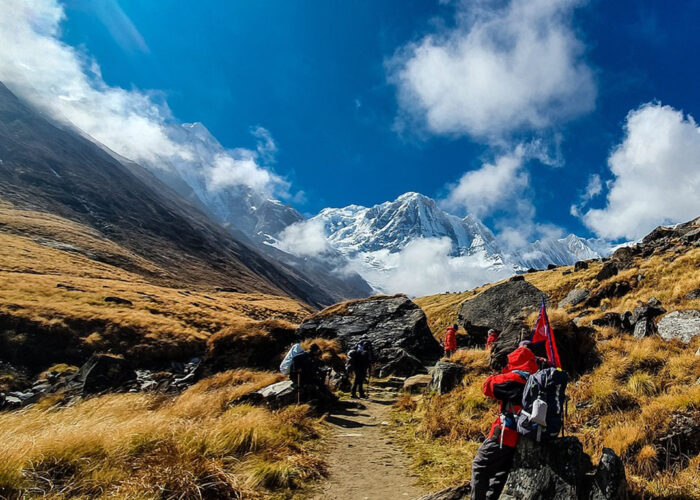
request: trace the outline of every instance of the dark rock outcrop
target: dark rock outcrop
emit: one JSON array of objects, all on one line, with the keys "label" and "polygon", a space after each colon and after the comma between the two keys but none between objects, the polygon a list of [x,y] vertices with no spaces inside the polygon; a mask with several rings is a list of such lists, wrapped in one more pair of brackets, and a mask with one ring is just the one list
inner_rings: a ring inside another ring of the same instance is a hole
[{"label": "dark rock outcrop", "polygon": [[461,383],[465,373],[465,368],[459,364],[443,361],[439,361],[435,366],[432,373],[431,388],[433,390],[440,394],[444,394],[451,391]]},{"label": "dark rock outcrop", "polygon": [[[584,453],[582,445],[576,437],[568,437],[558,439],[550,443],[539,444],[528,439],[521,439],[518,445],[512,467],[502,493],[498,498],[502,500],[547,500],[551,499],[582,500],[617,500],[626,498],[628,489],[623,464],[611,449],[604,448],[601,459],[597,467],[592,466],[590,457]],[[464,484],[424,496],[418,500],[468,500],[471,492],[470,484]]]},{"label": "dark rock outcrop", "polygon": [[518,445],[512,469],[500,498],[504,500],[543,499],[580,499],[615,500],[624,497],[627,487],[624,469],[620,460],[611,450],[605,449],[599,467],[593,468],[590,457],[583,452],[582,444],[574,437],[559,438],[550,444],[539,444],[527,439],[521,439]]},{"label": "dark rock outcrop", "polygon": [[461,323],[470,336],[474,337],[477,345],[484,345],[490,327],[502,332],[512,323],[519,318],[539,309],[543,297],[547,298],[547,294],[523,279],[514,281],[508,281],[492,287],[486,290],[474,298],[467,300],[461,305],[458,316]]},{"label": "dark rock outcrop", "polygon": [[416,357],[412,355],[405,350],[400,348],[386,349],[384,353],[386,361],[380,369],[379,374],[380,378],[384,378],[389,376],[408,377],[412,376],[416,374],[427,373],[427,370],[421,361]]},{"label": "dark rock outcrop", "polygon": [[294,383],[290,380],[285,380],[270,385],[245,396],[234,402],[232,404],[246,403],[264,405],[273,408],[279,408],[293,404],[297,402],[299,398],[298,392]]},{"label": "dark rock outcrop", "polygon": [[618,274],[619,270],[617,264],[612,261],[607,261],[603,266],[596,276],[595,279],[599,281],[602,281],[612,277]]},{"label": "dark rock outcrop", "polygon": [[84,395],[98,393],[109,390],[119,390],[129,383],[135,381],[137,377],[135,372],[128,362],[122,358],[114,356],[102,354],[97,354],[90,357],[68,381],[67,386],[69,390],[78,392]]},{"label": "dark rock outcrop", "polygon": [[582,271],[583,270],[588,269],[589,266],[587,261],[577,261],[574,265],[574,272]]},{"label": "dark rock outcrop", "polygon": [[384,364],[403,356],[395,350],[400,349],[424,362],[433,361],[439,358],[442,353],[442,349],[431,333],[425,314],[417,305],[405,296],[379,296],[338,304],[326,309],[304,321],[296,332],[300,338],[322,337],[339,339],[346,351],[365,338],[371,341],[379,363]]},{"label": "dark rock outcrop", "polygon": [[672,312],[662,317],[658,323],[658,332],[665,340],[678,339],[685,343],[689,343],[693,337],[700,335],[700,310],[682,310]]},{"label": "dark rock outcrop", "polygon": [[699,299],[700,297],[700,288],[696,288],[690,292],[683,297],[687,300],[692,300]]},{"label": "dark rock outcrop", "polygon": [[[580,374],[597,364],[598,359],[595,348],[595,342],[592,336],[592,329],[578,326],[571,320],[564,323],[558,323],[551,321],[552,328],[563,368],[571,374]],[[494,370],[501,370],[507,364],[507,355],[516,349],[521,340],[528,339],[532,332],[523,326],[522,322],[515,322],[505,329],[501,334],[491,350],[490,365]],[[536,356],[547,357],[544,344],[532,346]]]},{"label": "dark rock outcrop", "polygon": [[584,307],[598,307],[605,298],[618,298],[623,296],[633,288],[628,281],[620,281],[618,282],[609,283],[599,289],[590,296],[584,303]]}]

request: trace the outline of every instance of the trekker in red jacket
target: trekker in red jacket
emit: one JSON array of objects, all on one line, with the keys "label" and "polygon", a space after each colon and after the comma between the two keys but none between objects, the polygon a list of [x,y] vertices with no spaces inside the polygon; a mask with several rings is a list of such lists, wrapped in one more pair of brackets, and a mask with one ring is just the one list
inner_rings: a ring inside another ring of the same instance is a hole
[{"label": "trekker in red jacket", "polygon": [[450,358],[453,353],[457,350],[457,343],[456,334],[459,327],[456,323],[452,326],[447,328],[446,334],[444,340],[444,345],[445,357]]},{"label": "trekker in red jacket", "polygon": [[508,355],[507,367],[499,374],[488,377],[481,389],[486,396],[500,401],[500,416],[493,422],[489,436],[480,447],[473,462],[472,471],[472,499],[477,500],[498,498],[505,484],[511,466],[519,436],[515,424],[515,416],[520,412],[523,392],[527,377],[538,370],[536,356],[525,346],[518,348]]},{"label": "trekker in red jacket", "polygon": [[497,341],[499,336],[499,332],[493,329],[488,330],[488,335],[485,347],[486,350],[490,350],[493,346],[493,344]]}]

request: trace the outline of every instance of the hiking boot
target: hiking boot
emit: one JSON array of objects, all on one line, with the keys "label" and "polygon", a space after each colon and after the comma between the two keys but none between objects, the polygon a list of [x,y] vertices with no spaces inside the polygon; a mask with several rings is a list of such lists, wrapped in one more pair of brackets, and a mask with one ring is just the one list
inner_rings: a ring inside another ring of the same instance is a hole
[{"label": "hiking boot", "polygon": [[350,398],[357,399],[357,397],[356,393],[352,393],[351,396],[352,397]]}]

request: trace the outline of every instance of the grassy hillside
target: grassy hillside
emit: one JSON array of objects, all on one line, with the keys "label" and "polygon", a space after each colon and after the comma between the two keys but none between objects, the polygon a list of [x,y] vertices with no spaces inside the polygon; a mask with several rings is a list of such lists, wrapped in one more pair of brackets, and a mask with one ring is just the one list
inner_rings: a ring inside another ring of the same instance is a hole
[{"label": "grassy hillside", "polygon": [[[306,305],[286,297],[256,293],[235,293],[212,289],[180,289],[153,284],[148,277],[161,271],[158,266],[105,239],[87,227],[56,217],[36,212],[16,210],[6,205],[0,207],[0,315],[0,341],[4,352],[32,360],[38,371],[51,362],[79,362],[88,352],[99,351],[126,355],[139,362],[149,362],[201,354],[210,336],[262,320],[280,320],[294,324],[312,312]],[[147,276],[137,273],[140,269],[148,269]]]},{"label": "grassy hillside", "polygon": [[[697,435],[700,418],[700,356],[695,355],[700,346],[700,336],[687,345],[677,341],[665,341],[656,336],[640,340],[609,327],[594,327],[597,350],[602,362],[590,372],[571,383],[568,392],[570,397],[567,433],[577,436],[594,460],[598,459],[603,447],[610,447],[622,457],[633,492],[648,498],[700,498],[700,459]],[[469,368],[463,386],[444,396],[404,397],[395,410],[395,424],[402,430],[403,440],[413,456],[416,469],[424,482],[435,487],[452,485],[470,478],[472,459],[497,412],[497,406],[481,395],[481,385],[490,372],[487,352],[480,350],[462,350],[455,359]],[[584,327],[607,312],[625,312],[656,296],[667,310],[700,309],[700,300],[685,297],[690,291],[700,288],[700,248],[687,248],[635,259],[629,268],[601,282],[594,279],[603,264],[593,262],[587,270],[573,273],[571,267],[526,274],[525,279],[549,294],[554,305],[576,287],[587,288],[593,293],[610,284],[625,281],[632,283],[632,290],[622,297],[606,299],[597,307],[549,311],[555,333],[576,316]],[[444,294],[417,299],[424,309],[436,335],[442,335],[444,327],[457,320],[457,311],[462,301],[479,293],[482,289],[460,294]]]}]

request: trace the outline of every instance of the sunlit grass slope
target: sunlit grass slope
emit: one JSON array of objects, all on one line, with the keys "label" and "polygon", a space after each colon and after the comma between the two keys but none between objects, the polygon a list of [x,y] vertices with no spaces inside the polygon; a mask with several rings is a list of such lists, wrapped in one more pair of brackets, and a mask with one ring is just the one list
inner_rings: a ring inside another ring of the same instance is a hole
[{"label": "sunlit grass slope", "polygon": [[[637,339],[611,328],[596,328],[594,333],[601,362],[590,372],[571,382],[568,393],[571,398],[567,433],[577,436],[595,461],[599,458],[603,447],[610,447],[622,457],[633,493],[650,498],[700,498],[700,456],[691,443],[693,439],[682,432],[684,422],[700,422],[700,356],[694,355],[700,346],[700,338],[696,337],[688,346],[678,341],[667,342],[659,337]],[[487,352],[480,350],[463,350],[453,359],[467,367],[468,373],[461,388],[443,396],[405,397],[398,403],[394,416],[404,442],[413,455],[416,468],[423,482],[437,488],[470,479],[472,458],[497,412],[497,406],[481,395],[481,385],[490,372]],[[550,316],[556,334],[557,324],[579,316],[581,325],[586,326],[606,312],[625,312],[656,296],[668,311],[679,309],[700,309],[700,300],[685,298],[687,293],[700,287],[700,248],[691,248],[636,260],[630,268],[602,282],[593,279],[603,264],[593,262],[587,270],[563,274],[572,267],[527,274],[525,279],[548,293],[554,305],[576,287],[587,288],[593,293],[606,285],[620,281],[633,282],[632,290],[621,298],[605,299],[599,308],[564,310],[551,309]],[[444,327],[456,320],[460,302],[481,292],[476,290],[460,294],[444,294],[421,298],[416,301],[424,308],[436,336],[442,336]],[[677,457],[673,450],[679,446],[690,446],[690,456]]]},{"label": "sunlit grass slope", "polygon": [[4,498],[210,498],[249,498],[290,497],[293,492],[325,474],[325,466],[313,451],[317,436],[317,422],[309,417],[307,406],[294,406],[278,411],[230,403],[250,392],[281,379],[279,374],[241,370],[222,373],[199,382],[175,398],[150,394],[117,394],[88,399],[66,407],[51,407],[47,400],[29,409],[4,414],[0,420],[0,495]]}]

